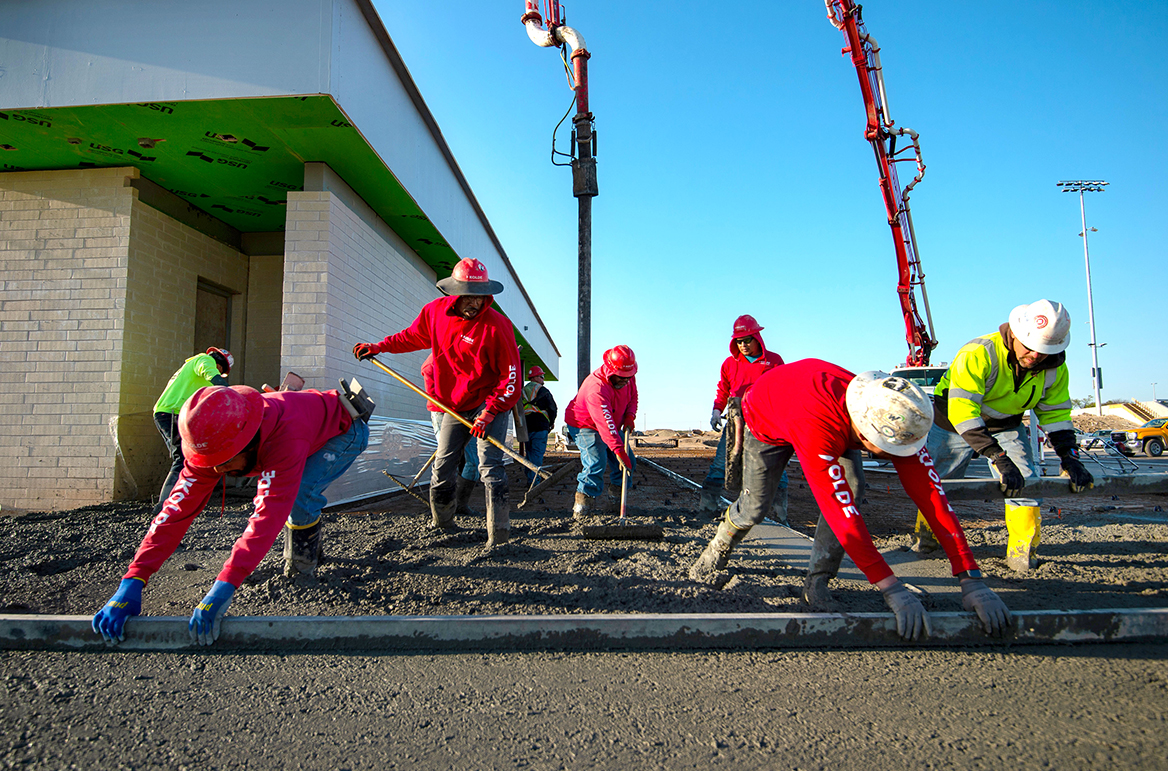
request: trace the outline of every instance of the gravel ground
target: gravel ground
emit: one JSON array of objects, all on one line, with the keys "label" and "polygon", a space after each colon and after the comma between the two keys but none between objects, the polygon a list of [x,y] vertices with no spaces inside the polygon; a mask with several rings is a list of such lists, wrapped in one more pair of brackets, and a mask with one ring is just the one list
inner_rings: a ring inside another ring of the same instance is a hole
[{"label": "gravel ground", "polygon": [[[803,569],[755,548],[732,560],[727,575],[712,585],[699,585],[687,579],[687,571],[715,530],[714,521],[696,514],[697,494],[642,464],[630,484],[629,505],[634,522],[663,524],[665,539],[656,542],[585,540],[575,533],[570,516],[572,477],[523,510],[513,511],[512,543],[484,557],[484,517],[460,519],[461,532],[437,537],[427,533],[428,514],[423,504],[401,493],[376,502],[325,513],[325,562],[314,577],[284,578],[279,543],[234,596],[232,615],[385,615],[538,614],[625,612],[689,613],[806,612],[798,596]],[[1156,507],[1168,508],[1168,495],[1151,495],[1119,501],[1083,496],[1046,500],[1058,513],[1044,515],[1040,568],[1022,577],[1011,573],[1003,562],[1006,535],[999,502],[959,502],[956,507],[989,582],[1013,609],[1168,607],[1168,523]],[[118,503],[69,511],[0,517],[0,613],[93,614],[114,591],[149,522],[149,504]],[[190,528],[182,545],[144,592],[144,615],[186,616],[211,585],[251,512],[248,499],[228,497],[224,511],[213,502]],[[915,510],[894,479],[873,476],[863,514],[881,549],[907,548]],[[702,479],[713,451],[700,443],[675,449],[642,449],[640,453],[691,479]],[[796,465],[792,465],[790,517],[795,529],[812,534],[818,513]],[[834,587],[841,611],[885,611],[880,595],[864,582],[838,581]],[[511,468],[513,498],[522,498],[521,476]]]}]

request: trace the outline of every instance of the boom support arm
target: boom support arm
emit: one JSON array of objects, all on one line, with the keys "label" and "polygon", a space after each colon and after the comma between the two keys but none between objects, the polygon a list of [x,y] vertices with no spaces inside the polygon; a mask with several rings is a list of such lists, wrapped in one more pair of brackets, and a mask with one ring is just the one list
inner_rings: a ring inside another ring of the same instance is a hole
[{"label": "boom support arm", "polygon": [[[926,366],[936,343],[909,204],[911,190],[923,177],[925,169],[916,132],[907,128],[895,128],[888,106],[879,55],[880,47],[864,28],[860,6],[851,0],[825,0],[829,21],[843,33],[847,44],[842,53],[850,55],[858,75],[867,117],[865,137],[872,145],[879,172],[879,182],[895,247],[898,278],[897,288],[909,351],[905,364],[913,366]],[[902,189],[897,176],[895,163],[916,161],[916,173],[912,181]],[[921,318],[916,299],[918,286],[928,323]],[[898,141],[906,137],[908,141],[898,150]]]}]

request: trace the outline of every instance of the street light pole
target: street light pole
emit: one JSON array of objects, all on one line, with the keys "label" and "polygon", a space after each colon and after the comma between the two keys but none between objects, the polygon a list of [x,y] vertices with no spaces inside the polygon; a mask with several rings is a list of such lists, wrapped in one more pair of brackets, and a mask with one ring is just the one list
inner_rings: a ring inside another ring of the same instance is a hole
[{"label": "street light pole", "polygon": [[1158,383],[1154,382],[1152,384],[1151,382],[1152,390],[1153,402],[1157,401],[1156,396],[1156,392],[1155,388]]},{"label": "street light pole", "polygon": [[1093,309],[1093,301],[1088,242],[1088,231],[1085,218],[1084,192],[1102,192],[1109,183],[1101,180],[1075,180],[1073,181],[1059,181],[1056,185],[1062,188],[1063,192],[1078,192],[1080,196],[1081,217],[1083,230],[1080,234],[1083,239],[1088,297],[1089,322],[1091,334],[1092,366],[1092,375],[1097,415],[1102,417],[1101,386],[1101,373],[1098,361],[1098,349]]}]

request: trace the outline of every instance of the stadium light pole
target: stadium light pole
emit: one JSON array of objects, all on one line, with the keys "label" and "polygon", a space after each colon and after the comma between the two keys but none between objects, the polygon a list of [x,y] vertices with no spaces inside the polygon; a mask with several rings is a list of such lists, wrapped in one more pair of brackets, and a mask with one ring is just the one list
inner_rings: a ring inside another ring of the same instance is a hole
[{"label": "stadium light pole", "polygon": [[[1080,197],[1081,220],[1083,230],[1079,235],[1083,238],[1088,298],[1089,321],[1091,333],[1092,367],[1092,374],[1097,415],[1102,417],[1101,386],[1101,373],[1098,361],[1098,350],[1093,309],[1093,301],[1088,243],[1088,231],[1085,218],[1084,192],[1104,192],[1108,182],[1100,180],[1074,180],[1072,181],[1060,181],[1056,184],[1065,192],[1078,192]],[[1097,232],[1096,228],[1091,228],[1092,232]]]}]

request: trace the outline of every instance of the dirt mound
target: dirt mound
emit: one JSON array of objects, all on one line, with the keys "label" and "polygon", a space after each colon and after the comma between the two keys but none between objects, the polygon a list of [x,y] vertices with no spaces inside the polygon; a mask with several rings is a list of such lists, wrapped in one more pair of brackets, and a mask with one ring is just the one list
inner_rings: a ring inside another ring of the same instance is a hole
[{"label": "dirt mound", "polygon": [[1102,430],[1123,431],[1139,427],[1137,423],[1115,416],[1106,415],[1102,416],[1092,415],[1078,415],[1071,418],[1076,430],[1086,433]]}]

